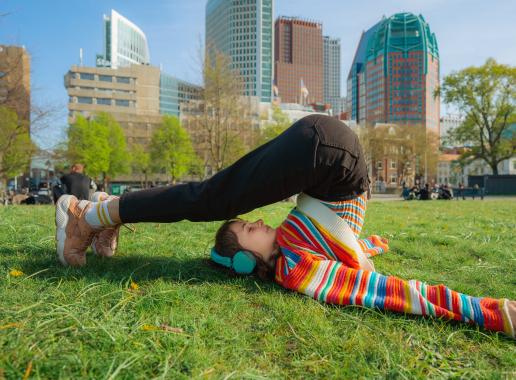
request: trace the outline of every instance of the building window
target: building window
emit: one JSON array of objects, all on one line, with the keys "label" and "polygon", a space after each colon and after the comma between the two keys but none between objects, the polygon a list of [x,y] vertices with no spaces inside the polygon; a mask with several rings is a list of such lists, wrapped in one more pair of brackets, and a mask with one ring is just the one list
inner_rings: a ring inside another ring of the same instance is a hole
[{"label": "building window", "polygon": [[112,82],[112,76],[110,75],[99,75],[99,80],[101,81],[108,82]]},{"label": "building window", "polygon": [[77,97],[78,103],[85,104],[92,104],[93,102],[93,98],[91,97]]},{"label": "building window", "polygon": [[111,105],[111,99],[107,98],[97,98],[97,104],[104,105]]},{"label": "building window", "polygon": [[80,73],[80,79],[85,80],[94,80],[94,74],[90,73]]},{"label": "building window", "polygon": [[130,78],[128,77],[116,77],[117,84],[118,83],[122,83],[129,84],[130,82]]},{"label": "building window", "polygon": [[125,100],[117,99],[115,101],[116,106],[129,107],[129,100]]},{"label": "building window", "polygon": [[396,161],[391,161],[390,166],[391,169],[396,169],[397,165]]},{"label": "building window", "polygon": [[390,178],[390,182],[391,184],[395,184],[397,183],[397,179],[396,175],[391,175]]},{"label": "building window", "polygon": [[377,169],[381,170],[383,168],[382,161],[377,161]]}]

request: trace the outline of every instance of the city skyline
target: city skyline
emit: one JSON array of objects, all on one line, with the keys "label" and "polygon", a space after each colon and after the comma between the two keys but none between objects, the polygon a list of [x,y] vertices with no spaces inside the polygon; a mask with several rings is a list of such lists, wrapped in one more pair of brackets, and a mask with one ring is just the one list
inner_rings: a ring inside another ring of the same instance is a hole
[{"label": "city skyline", "polygon": [[[70,2],[54,1],[51,7],[41,2],[29,1],[24,2],[5,0],[0,7],[0,43],[10,45],[24,45],[31,55],[33,99],[35,103],[44,104],[48,103],[61,108],[63,112],[53,123],[59,131],[50,132],[51,139],[61,138],[66,122],[66,91],[63,85],[63,77],[70,65],[79,63],[79,49],[84,48],[84,64],[94,66],[96,54],[101,53],[103,48],[103,14],[109,15],[112,8],[140,27],[148,38],[152,65],[162,66],[164,71],[181,79],[195,83],[200,83],[198,52],[204,36],[205,1],[178,2],[174,1],[167,3],[149,2],[145,8],[135,1],[120,1],[100,2],[92,0],[74,3],[73,7],[69,6]],[[369,1],[358,4],[346,4],[328,0],[315,4],[302,0],[275,0],[274,20],[280,16],[300,17],[323,23],[323,34],[341,39],[341,96],[345,96],[346,88],[345,80],[362,32],[384,15],[388,17],[397,12],[411,12],[422,15],[432,26],[438,40],[441,59],[441,78],[452,71],[473,65],[482,65],[489,56],[502,63],[509,64],[516,62],[516,50],[510,48],[516,39],[516,27],[511,21],[511,15],[516,14],[516,4],[502,0],[491,6],[479,1],[456,1],[451,4],[442,0],[426,1],[398,1],[385,4]],[[51,141],[43,141],[44,148],[53,145]]]}]

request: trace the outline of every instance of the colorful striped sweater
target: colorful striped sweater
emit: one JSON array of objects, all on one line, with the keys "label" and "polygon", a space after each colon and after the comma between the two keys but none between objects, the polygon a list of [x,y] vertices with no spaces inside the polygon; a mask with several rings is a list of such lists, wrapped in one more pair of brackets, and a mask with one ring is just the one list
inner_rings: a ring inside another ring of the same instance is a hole
[{"label": "colorful striped sweater", "polygon": [[[277,261],[275,280],[284,287],[307,295],[323,302],[342,305],[358,305],[405,313],[445,318],[477,324],[489,330],[502,331],[514,337],[514,329],[504,309],[504,300],[481,297],[474,297],[456,292],[443,285],[429,285],[417,280],[406,281],[394,276],[388,276],[360,269],[357,258],[350,254],[328,233],[316,222],[295,207],[277,230],[277,242],[281,250],[281,254]],[[321,202],[348,222],[358,240],[364,220],[366,207],[366,193],[351,201],[331,202]],[[368,258],[388,251],[387,241],[376,235],[358,241]]]}]

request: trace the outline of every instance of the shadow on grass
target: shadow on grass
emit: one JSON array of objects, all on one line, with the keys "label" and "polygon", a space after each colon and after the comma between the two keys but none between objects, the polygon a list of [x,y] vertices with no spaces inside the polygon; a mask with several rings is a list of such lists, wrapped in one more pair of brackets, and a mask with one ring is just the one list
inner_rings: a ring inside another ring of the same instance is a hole
[{"label": "shadow on grass", "polygon": [[[116,256],[109,259],[96,257],[88,253],[88,264],[82,268],[63,267],[55,257],[55,250],[47,247],[28,246],[15,248],[0,246],[0,255],[4,257],[8,255],[19,255],[22,251],[24,256],[16,258],[16,267],[34,278],[42,279],[59,282],[63,280],[76,281],[80,278],[92,283],[106,281],[118,284],[132,280],[139,282],[158,280],[183,283],[191,285],[220,284],[236,284],[250,293],[259,292],[285,292],[295,297],[303,298],[306,296],[285,289],[271,281],[261,281],[257,276],[240,276],[213,263],[208,257],[180,258],[169,256]],[[440,328],[444,325],[453,325],[459,331],[469,338],[477,340],[490,339],[490,333],[474,325],[464,324],[457,321],[424,317],[356,306],[342,308],[350,315],[360,318],[372,313],[377,316],[378,322],[387,321],[397,324],[402,330],[406,324],[417,323],[430,328]],[[326,305],[330,308],[342,309],[337,305]],[[500,333],[502,337],[512,342],[512,339]],[[259,281],[259,289],[254,283]]]},{"label": "shadow on grass", "polygon": [[14,248],[7,246],[0,246],[0,254],[5,257],[10,256],[15,257],[15,266],[29,276],[42,279],[65,280],[75,280],[83,278],[90,282],[106,281],[118,283],[132,279],[136,281],[150,281],[159,279],[174,282],[186,282],[190,284],[213,283],[233,283],[238,280],[239,286],[243,286],[252,292],[258,290],[254,282],[259,280],[261,289],[277,289],[278,285],[271,282],[261,281],[257,276],[240,276],[227,269],[221,267],[212,262],[208,257],[179,257],[161,255],[157,256],[115,256],[111,258],[101,258],[88,253],[86,266],[81,268],[64,267],[57,261],[54,249],[27,245]]}]

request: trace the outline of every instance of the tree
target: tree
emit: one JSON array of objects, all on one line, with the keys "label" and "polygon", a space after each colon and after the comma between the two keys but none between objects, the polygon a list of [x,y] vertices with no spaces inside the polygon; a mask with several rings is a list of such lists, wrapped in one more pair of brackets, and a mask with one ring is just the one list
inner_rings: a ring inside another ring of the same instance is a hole
[{"label": "tree", "polygon": [[510,129],[512,124],[516,123],[516,67],[500,64],[493,59],[488,59],[485,64],[479,67],[470,67],[451,74],[445,77],[441,87],[437,90],[436,95],[440,94],[445,103],[455,105],[465,116],[464,122],[454,130],[450,131],[449,138],[461,143],[471,145],[471,149],[465,150],[462,157],[470,162],[477,159],[482,159],[490,166],[494,174],[498,174],[498,164],[503,161],[515,155],[516,139],[514,132]]},{"label": "tree", "polygon": [[375,127],[370,126],[360,129],[358,134],[367,160],[374,166],[373,175],[376,171],[376,164],[380,161],[387,159],[396,162],[396,169],[398,181],[414,182],[417,177],[423,178],[427,181],[436,176],[439,148],[439,138],[436,133],[429,131],[422,125],[417,125],[377,124]]},{"label": "tree", "polygon": [[109,114],[104,112],[103,112],[97,115],[93,120],[93,122],[99,125],[102,129],[107,130],[108,134],[109,153],[108,168],[104,174],[104,178],[111,178],[121,174],[126,174],[130,171],[129,156],[125,135],[122,128],[116,120]]},{"label": "tree", "polygon": [[214,49],[208,49],[203,64],[203,76],[204,86],[200,94],[200,99],[188,103],[184,109],[184,118],[185,124],[192,137],[194,145],[200,156],[204,158],[205,165],[216,172],[231,164],[253,146],[254,138],[251,113],[254,107],[250,100],[243,97],[244,87],[239,72],[231,68],[231,62],[229,57]]},{"label": "tree", "polygon": [[111,115],[105,113],[101,113],[91,119],[85,119],[82,115],[77,115],[76,122],[69,127],[68,131],[67,152],[67,156],[70,161],[80,162],[84,164],[86,172],[92,177],[98,178],[101,174],[106,186],[109,179],[117,175],[127,173],[129,169],[129,158],[126,146],[125,137],[122,129],[118,123]]},{"label": "tree", "polygon": [[291,124],[290,120],[287,115],[283,112],[279,106],[273,104],[272,109],[272,116],[273,122],[266,125],[260,132],[260,137],[258,141],[258,145],[264,144],[273,139],[285,131]]},{"label": "tree", "polygon": [[132,173],[140,176],[140,182],[142,187],[146,189],[148,181],[148,177],[152,172],[152,168],[151,164],[150,153],[140,144],[132,144],[129,149],[130,153],[131,161],[131,169]]},{"label": "tree", "polygon": [[153,133],[150,146],[150,155],[153,167],[158,171],[163,171],[169,175],[172,183],[191,171],[195,166],[198,159],[193,149],[191,141],[189,136],[185,129],[181,127],[178,117],[172,116],[164,116],[161,124]]},{"label": "tree", "polygon": [[7,183],[8,179],[18,175],[28,168],[32,155],[35,151],[36,147],[31,140],[27,129],[22,122],[20,122],[15,111],[6,107],[0,106],[0,178],[4,187]]}]

